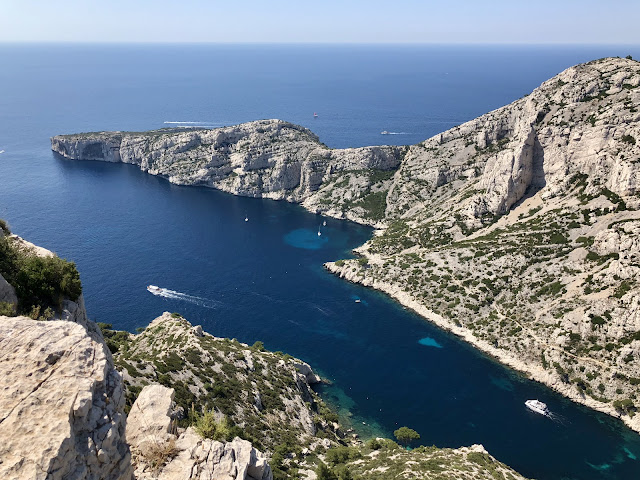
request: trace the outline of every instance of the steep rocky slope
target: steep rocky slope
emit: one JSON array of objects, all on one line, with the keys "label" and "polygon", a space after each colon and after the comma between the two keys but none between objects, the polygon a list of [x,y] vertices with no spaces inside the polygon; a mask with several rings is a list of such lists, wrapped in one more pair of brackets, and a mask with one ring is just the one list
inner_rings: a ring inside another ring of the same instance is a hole
[{"label": "steep rocky slope", "polygon": [[[178,314],[165,313],[153,321],[139,335],[130,335],[120,331],[114,357],[117,366],[122,372],[127,390],[128,404],[132,404],[142,387],[151,383],[158,383],[175,390],[175,400],[182,413],[180,417],[191,421],[203,412],[214,411],[242,431],[242,436],[262,450],[272,452],[280,445],[288,442],[308,448],[319,437],[337,438],[333,424],[325,417],[334,418],[309,385],[320,381],[307,364],[290,356],[266,351],[259,343],[251,347],[233,340],[215,337],[192,325]],[[105,329],[106,341],[115,338],[112,331]]]},{"label": "steep rocky slope", "polygon": [[365,445],[337,450],[335,455],[328,454],[325,459],[338,475],[346,469],[352,477],[370,480],[407,479],[443,480],[447,479],[466,480],[523,480],[523,477],[488,454],[481,444],[455,449],[443,449],[435,447],[419,447],[408,451],[387,439],[373,439]]},{"label": "steep rocky slope", "polygon": [[326,212],[330,215],[375,225],[384,215],[384,193],[389,187],[390,181],[406,149],[402,147],[368,147],[353,149],[333,150],[320,143],[318,137],[305,128],[278,120],[263,120],[217,129],[166,129],[140,133],[128,132],[103,132],[56,136],[51,139],[52,149],[66,158],[78,160],[96,160],[135,164],[148,173],[165,177],[172,183],[187,185],[202,185],[239,195],[302,202],[311,210]]},{"label": "steep rocky slope", "polygon": [[640,219],[639,205],[640,133],[640,63],[624,59],[604,59],[568,69],[514,103],[441,134],[409,149],[388,193],[386,216],[389,227],[359,249],[365,259],[332,263],[327,268],[351,280],[382,289],[445,328],[451,330],[510,365],[528,373],[571,398],[624,419],[633,429],[639,430],[637,387],[640,381],[639,247]]},{"label": "steep rocky slope", "polygon": [[[384,291],[503,361],[578,401],[621,418],[634,429],[640,430],[638,387],[640,383],[639,209],[640,133],[640,63],[629,59],[607,58],[569,68],[518,101],[407,148],[378,147],[366,149],[328,150],[308,130],[278,121],[266,121],[209,131],[159,131],[142,134],[106,133],[53,137],[52,149],[69,158],[126,161],[178,183],[204,184],[237,194],[301,201],[306,208],[384,227],[358,251],[364,258],[327,264],[327,268],[341,276]],[[291,158],[301,173],[290,183]]]}]

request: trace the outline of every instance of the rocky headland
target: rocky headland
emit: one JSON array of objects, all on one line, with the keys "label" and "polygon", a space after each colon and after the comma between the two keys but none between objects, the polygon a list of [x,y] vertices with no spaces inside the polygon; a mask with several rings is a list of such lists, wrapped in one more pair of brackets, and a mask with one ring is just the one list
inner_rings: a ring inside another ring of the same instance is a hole
[{"label": "rocky headland", "polygon": [[516,102],[409,147],[374,147],[340,150],[327,149],[309,130],[273,119],[213,130],[163,130],[141,133],[105,132],[52,137],[52,149],[68,159],[124,161],[180,184],[205,185],[235,194],[297,201],[309,210],[380,227],[372,239],[356,251],[360,257],[327,264],[328,269],[346,279],[381,290],[508,365],[526,373],[576,401],[623,419],[632,428],[639,432],[640,334],[639,274],[640,189],[640,63],[630,59],[606,58],[568,68]]}]

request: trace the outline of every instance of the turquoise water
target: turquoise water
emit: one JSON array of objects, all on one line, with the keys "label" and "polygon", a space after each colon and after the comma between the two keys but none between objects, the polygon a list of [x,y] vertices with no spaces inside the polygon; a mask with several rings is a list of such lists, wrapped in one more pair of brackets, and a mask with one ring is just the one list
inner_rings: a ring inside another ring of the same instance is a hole
[{"label": "turquoise water", "polygon": [[441,344],[437,342],[438,341],[430,337],[424,337],[417,342],[421,345],[423,345],[428,347],[443,348]]},{"label": "turquoise water", "polygon": [[[322,263],[344,257],[371,236],[371,229],[346,222],[321,218],[288,203],[235,197],[203,188],[180,187],[143,173],[131,165],[65,161],[50,154],[49,136],[60,133],[109,129],[145,130],[187,120],[215,125],[275,117],[309,126],[332,148],[391,142],[412,143],[516,99],[572,63],[608,55],[640,55],[638,47],[530,48],[449,47],[137,46],[0,46],[0,151],[0,216],[7,219],[15,232],[77,262],[83,281],[86,302],[91,318],[133,331],[165,311],[178,311],[213,334],[251,343],[261,339],[269,349],[285,351],[308,361],[333,383],[322,390],[361,435],[389,435],[402,424],[418,430],[424,443],[456,447],[480,442],[496,457],[530,477],[545,479],[636,479],[640,470],[640,437],[618,421],[576,405],[501,366],[378,293],[340,280],[324,271]],[[526,410],[524,400],[539,397],[562,419],[557,423]],[[172,290],[168,297],[153,296],[145,289],[150,283]],[[407,134],[380,136],[382,129]]]}]

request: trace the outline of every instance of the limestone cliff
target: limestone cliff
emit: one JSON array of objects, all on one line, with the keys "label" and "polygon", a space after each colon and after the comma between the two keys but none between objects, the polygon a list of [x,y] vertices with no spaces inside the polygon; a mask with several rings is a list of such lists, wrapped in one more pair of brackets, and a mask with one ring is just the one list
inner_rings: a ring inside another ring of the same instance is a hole
[{"label": "limestone cliff", "polygon": [[246,480],[272,480],[273,476],[266,458],[247,441],[237,437],[228,442],[217,441],[202,437],[191,427],[178,432],[174,422],[173,400],[174,390],[160,385],[147,385],[140,393],[129,414],[127,428],[127,438],[131,446],[136,467],[135,478],[139,480],[154,480],[159,477],[165,480],[178,479],[208,480],[214,478]]},{"label": "limestone cliff", "polygon": [[110,355],[104,344],[93,339],[82,326],[68,321],[42,322],[23,317],[0,317],[0,440],[0,477],[7,479],[129,479],[131,475],[129,447],[125,442],[125,417],[123,411],[125,399],[120,376],[113,367]]},{"label": "limestone cliff", "polygon": [[340,262],[328,265],[329,269],[348,279],[385,291],[439,325],[452,331],[503,361],[575,400],[623,419],[631,427],[640,431],[637,390],[640,379],[640,321],[638,299],[640,292],[640,250],[636,240],[640,231],[639,192],[640,140],[640,63],[624,59],[605,59],[567,69],[518,101],[441,134],[409,149],[388,192],[386,218],[390,226],[358,250],[368,260]]},{"label": "limestone cliff", "polygon": [[201,185],[244,196],[280,199],[304,204],[308,209],[365,223],[375,224],[382,219],[384,200],[380,193],[387,190],[390,178],[399,164],[405,149],[398,147],[369,147],[353,149],[333,150],[320,143],[318,137],[305,128],[278,120],[264,120],[216,129],[166,129],[140,133],[126,132],[106,132],[56,136],[51,139],[52,150],[67,158],[77,160],[95,160],[135,164],[148,173],[165,177],[172,183],[187,185]]}]

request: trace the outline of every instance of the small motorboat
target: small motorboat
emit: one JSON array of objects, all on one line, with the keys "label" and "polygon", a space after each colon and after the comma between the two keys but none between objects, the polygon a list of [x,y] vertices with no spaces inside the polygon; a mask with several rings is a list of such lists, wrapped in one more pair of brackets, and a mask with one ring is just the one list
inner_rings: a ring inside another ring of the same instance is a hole
[{"label": "small motorboat", "polygon": [[314,118],[318,118],[318,114],[315,112],[314,111],[313,116]]},{"label": "small motorboat", "polygon": [[323,221],[323,226],[326,226],[327,224],[326,220]]},{"label": "small motorboat", "polygon": [[389,135],[389,132],[385,130],[386,131],[382,131],[381,134],[382,135]]},{"label": "small motorboat", "polygon": [[247,215],[244,220],[246,222],[250,221],[249,220]]},{"label": "small motorboat", "polygon": [[355,299],[355,303],[361,303],[361,299]]},{"label": "small motorboat", "polygon": [[150,293],[157,294],[161,294],[164,290],[161,288],[157,286],[153,285],[149,285],[148,284],[147,289]]}]

